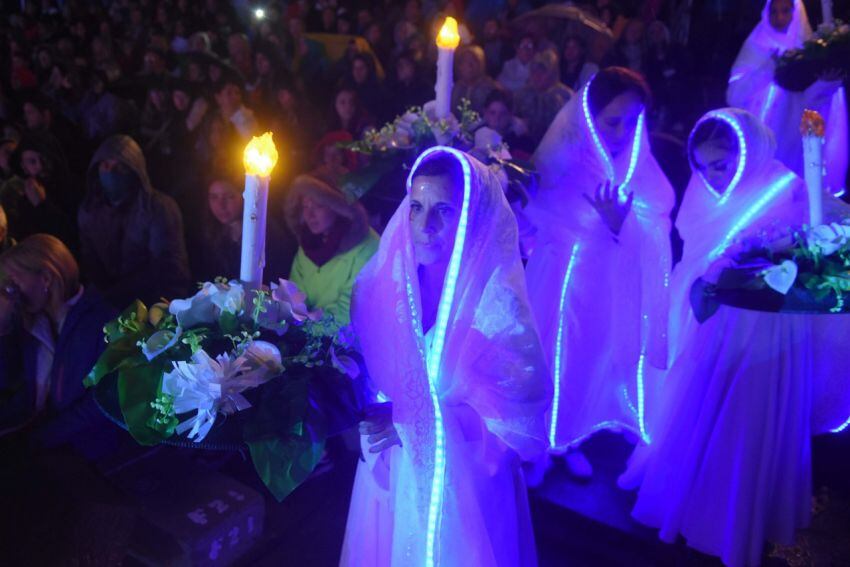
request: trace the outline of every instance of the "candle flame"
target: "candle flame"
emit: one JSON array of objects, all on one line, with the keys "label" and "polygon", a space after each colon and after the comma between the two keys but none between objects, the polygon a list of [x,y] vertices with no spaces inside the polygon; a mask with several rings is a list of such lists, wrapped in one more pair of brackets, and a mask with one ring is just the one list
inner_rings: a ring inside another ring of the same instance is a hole
[{"label": "candle flame", "polygon": [[821,138],[825,136],[825,123],[821,114],[813,110],[806,109],[804,111],[801,123],[801,134],[805,136],[816,136]]},{"label": "candle flame", "polygon": [[278,158],[278,153],[273,141],[271,132],[267,132],[259,137],[254,137],[245,148],[243,155],[243,161],[245,169],[247,175],[254,175],[262,177],[269,177],[277,162]]},{"label": "candle flame", "polygon": [[460,39],[457,20],[452,17],[447,17],[438,34],[436,41],[437,46],[440,48],[455,49],[459,45]]}]

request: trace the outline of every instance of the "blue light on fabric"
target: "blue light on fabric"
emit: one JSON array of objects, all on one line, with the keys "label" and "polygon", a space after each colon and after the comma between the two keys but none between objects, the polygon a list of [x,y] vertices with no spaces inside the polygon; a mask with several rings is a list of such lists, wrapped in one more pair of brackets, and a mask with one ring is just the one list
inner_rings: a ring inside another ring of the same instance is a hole
[{"label": "blue light on fabric", "polygon": [[434,337],[426,359],[426,365],[429,382],[429,391],[434,410],[435,432],[434,473],[431,486],[426,533],[426,551],[425,566],[431,567],[435,565],[437,538],[441,515],[446,465],[445,431],[437,388],[440,382],[439,367],[445,344],[445,337],[458,279],[461,260],[466,238],[471,192],[471,166],[464,154],[450,147],[438,146],[429,149],[422,153],[414,164],[407,182],[407,188],[409,193],[413,175],[423,159],[436,153],[450,153],[460,162],[463,172],[464,193],[462,207],[451,257],[445,278],[434,329]]},{"label": "blue light on fabric", "polygon": [[772,83],[769,88],[767,96],[764,104],[759,114],[759,117],[762,122],[765,122],[768,113],[775,100],[777,93],[777,87],[775,83]]},{"label": "blue light on fabric", "polygon": [[558,324],[554,356],[554,390],[551,421],[550,426],[549,439],[551,448],[556,446],[556,435],[559,413],[561,369],[565,315],[565,306],[567,291],[579,249],[579,244],[575,243],[572,248],[564,278],[560,294]]},{"label": "blue light on fabric", "polygon": [[850,426],[850,417],[848,417],[846,421],[842,424],[836,428],[830,430],[831,433],[840,433],[846,429]]},{"label": "blue light on fabric", "polygon": [[[731,195],[742,179],[747,162],[748,154],[748,149],[743,131],[737,119],[732,115],[722,110],[718,110],[709,113],[701,119],[695,128],[691,131],[691,140],[700,125],[707,120],[719,120],[725,123],[731,127],[735,133],[738,143],[739,153],[738,162],[735,174],[729,185],[723,193],[718,192],[709,182],[700,171],[695,169],[707,188],[718,200],[718,204],[722,205],[727,202]],[[688,146],[691,147],[690,139]]]},{"label": "blue light on fabric", "polygon": [[794,173],[789,172],[777,180],[765,191],[764,195],[755,202],[745,213],[741,215],[726,235],[722,241],[709,255],[710,260],[714,260],[724,253],[738,233],[751,222],[751,220],[763,210],[770,202],[787,189],[796,178]]}]

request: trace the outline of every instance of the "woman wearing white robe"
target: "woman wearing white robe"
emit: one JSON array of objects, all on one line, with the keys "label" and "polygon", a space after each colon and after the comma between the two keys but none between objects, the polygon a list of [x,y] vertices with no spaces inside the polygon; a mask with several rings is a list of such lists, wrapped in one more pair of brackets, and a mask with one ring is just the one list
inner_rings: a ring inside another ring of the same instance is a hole
[{"label": "woman wearing white robe", "polygon": [[[842,324],[840,317],[769,313],[724,306],[699,325],[690,310],[689,291],[696,278],[712,278],[740,245],[751,238],[774,238],[804,224],[808,217],[805,186],[798,177],[775,159],[773,135],[753,114],[737,109],[722,109],[708,113],[697,123],[689,145],[693,174],[676,224],[684,240],[684,258],[674,271],[672,289],[674,339],[679,353],[665,381],[666,386],[652,446],[638,448],[619,484],[632,487],[643,479],[632,515],[638,521],[659,529],[662,541],[674,542],[680,533],[695,550],[720,557],[728,566],[758,565],[765,541],[790,542],[796,529],[807,525],[810,514],[811,480],[810,452],[812,384],[818,379],[816,326],[821,320]],[[719,128],[733,141],[727,155],[707,153],[714,137],[699,135],[700,130]],[[711,169],[723,169],[720,175],[712,175]]]},{"label": "woman wearing white robe", "polygon": [[[824,183],[836,193],[845,186],[848,162],[848,129],[845,93],[840,80],[818,80],[803,92],[792,92],[782,89],[773,80],[776,66],[775,57],[787,50],[802,47],[804,41],[811,37],[812,32],[802,0],[767,0],[760,21],[745,42],[733,66],[727,92],[727,101],[730,106],[746,109],[761,119],[774,133],[777,144],[776,157],[799,176],[803,175],[803,158],[800,125],[804,109],[820,111],[826,122],[825,160],[827,172]],[[780,29],[787,25],[785,32]],[[791,14],[785,13],[790,8]]]},{"label": "woman wearing white robe", "polygon": [[[528,288],[556,391],[548,424],[551,451],[557,454],[577,447],[587,437],[604,428],[627,429],[648,440],[644,404],[650,367],[664,368],[667,361],[668,274],[671,268],[670,213],[674,203],[674,192],[650,151],[643,102],[633,93],[634,85],[643,81],[629,71],[613,68],[600,71],[558,114],[535,154],[534,162],[540,174],[540,192],[527,213],[538,230],[536,247],[527,266]],[[626,213],[618,234],[606,221],[597,207],[611,188],[618,198],[611,205]],[[575,475],[586,476],[592,472],[588,462],[575,459],[579,452],[567,452],[567,463]],[[632,95],[631,110],[611,117],[608,111],[619,99]],[[600,105],[594,105],[594,89],[597,82],[608,94]],[[605,130],[614,130],[619,143],[613,154]],[[621,85],[623,92],[611,92],[611,83]]]},{"label": "woman wearing white robe", "polygon": [[[392,424],[401,445],[364,447],[365,461],[358,465],[341,562],[342,566],[453,566],[484,565],[509,566],[537,564],[520,458],[532,459],[545,449],[544,413],[552,397],[537,333],[528,304],[514,216],[493,173],[473,158],[450,148],[427,149],[414,166],[407,184],[409,192],[385,230],[378,252],[362,272],[355,287],[352,318],[371,379],[380,396],[391,401]],[[436,290],[418,251],[438,240],[436,233],[415,229],[424,205],[415,198],[421,171],[440,158],[449,159],[460,173],[451,182],[458,200],[456,205],[439,204],[434,210],[457,223],[444,276]],[[430,318],[427,298],[438,298],[437,314]]]}]

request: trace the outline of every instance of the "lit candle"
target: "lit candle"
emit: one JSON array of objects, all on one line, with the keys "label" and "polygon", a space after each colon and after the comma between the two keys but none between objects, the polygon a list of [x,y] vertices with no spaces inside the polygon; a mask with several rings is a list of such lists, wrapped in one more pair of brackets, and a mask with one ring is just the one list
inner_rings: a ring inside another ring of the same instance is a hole
[{"label": "lit candle", "polygon": [[825,124],[823,118],[818,112],[810,110],[804,110],[801,126],[804,156],[804,175],[808,191],[809,213],[810,223],[812,227],[822,224],[822,204],[824,168],[823,159],[823,150],[825,130]]},{"label": "lit candle", "polygon": [[436,43],[438,50],[437,75],[435,88],[436,100],[436,117],[440,119],[448,117],[451,112],[451,101],[453,81],[453,60],[454,52],[460,41],[457,21],[452,17],[447,17],[437,36]]},{"label": "lit candle", "polygon": [[265,242],[268,194],[270,175],[278,160],[278,153],[274,145],[271,132],[268,132],[259,137],[254,137],[244,150],[243,159],[246,175],[245,187],[243,195],[243,217],[241,251],[240,280],[249,287],[258,288],[262,285],[263,271],[265,263]]},{"label": "lit candle", "polygon": [[823,23],[831,26],[834,22],[832,0],[821,0],[822,9]]}]

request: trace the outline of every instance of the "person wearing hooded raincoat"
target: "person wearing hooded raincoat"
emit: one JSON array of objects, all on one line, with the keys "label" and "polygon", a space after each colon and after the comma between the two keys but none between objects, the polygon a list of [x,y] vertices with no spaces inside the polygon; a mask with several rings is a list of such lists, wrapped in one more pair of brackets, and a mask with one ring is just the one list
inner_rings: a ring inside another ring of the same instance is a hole
[{"label": "person wearing hooded raincoat", "polygon": [[[388,224],[378,251],[357,280],[353,305],[353,323],[374,389],[392,403],[392,421],[401,442],[375,456],[367,447],[357,471],[342,554],[341,565],[374,566],[445,566],[478,565],[511,566],[536,564],[534,541],[520,459],[533,459],[545,449],[544,413],[552,395],[544,360],[526,294],[516,222],[495,175],[474,158],[451,148],[434,147],[421,154],[408,179],[408,194]],[[413,248],[411,189],[421,165],[442,157],[454,160],[463,173],[463,197],[434,325],[423,329],[422,312],[425,294]]]},{"label": "person wearing hooded raincoat", "polygon": [[132,138],[117,134],[105,140],[94,154],[88,169],[86,192],[78,217],[81,246],[81,265],[84,278],[95,285],[107,300],[118,309],[126,308],[132,301],[139,299],[149,305],[164,298],[181,297],[189,291],[190,278],[180,210],[172,198],[156,190],[150,183],[142,150]]},{"label": "person wearing hooded raincoat", "polygon": [[[795,530],[806,526],[810,518],[812,481],[809,438],[817,430],[811,402],[819,381],[828,386],[834,378],[849,378],[834,354],[840,351],[831,337],[844,317],[797,314],[769,313],[723,306],[701,323],[697,323],[689,299],[695,279],[710,278],[751,238],[775,240],[806,223],[809,215],[805,184],[774,157],[775,145],[771,131],[753,115],[740,109],[721,109],[707,113],[693,129],[689,151],[694,172],[676,223],[684,240],[684,257],[674,270],[672,281],[672,340],[675,359],[665,381],[666,386],[654,424],[655,437],[650,447],[638,447],[619,483],[625,488],[641,485],[632,515],[640,522],[659,529],[661,539],[672,543],[681,534],[692,548],[719,557],[728,566],[758,565],[765,540],[791,543]],[[733,176],[726,188],[712,183],[693,160],[698,131],[721,126],[734,136]],[[827,216],[834,218],[842,206],[825,198]]]},{"label": "person wearing hooded raincoat", "polygon": [[[550,452],[559,454],[578,447],[587,437],[603,429],[626,429],[648,441],[644,402],[649,367],[666,368],[667,356],[668,276],[671,269],[670,214],[674,204],[674,192],[650,151],[644,110],[630,130],[629,145],[614,158],[599,133],[597,122],[591,110],[594,84],[607,73],[632,73],[612,67],[598,74],[560,110],[533,157],[540,176],[540,191],[526,211],[537,229],[535,246],[527,267],[528,289],[556,390],[549,421]],[[618,199],[622,203],[627,193],[633,193],[632,205],[617,236],[587,200],[606,182],[620,187]],[[584,463],[569,468],[582,477],[589,474]]]},{"label": "person wearing hooded raincoat", "polygon": [[819,80],[802,92],[790,92],[775,84],[776,56],[788,50],[802,47],[803,42],[811,38],[812,32],[803,0],[793,0],[793,16],[785,32],[778,31],[769,23],[773,0],[766,0],[760,21],[747,38],[732,68],[727,91],[727,104],[745,109],[756,115],[775,133],[777,147],[776,157],[799,176],[803,177],[804,169],[800,124],[804,109],[816,110],[824,117],[826,124],[824,156],[826,169],[825,184],[835,192],[845,187],[848,163],[848,126],[845,93],[840,80]]}]

